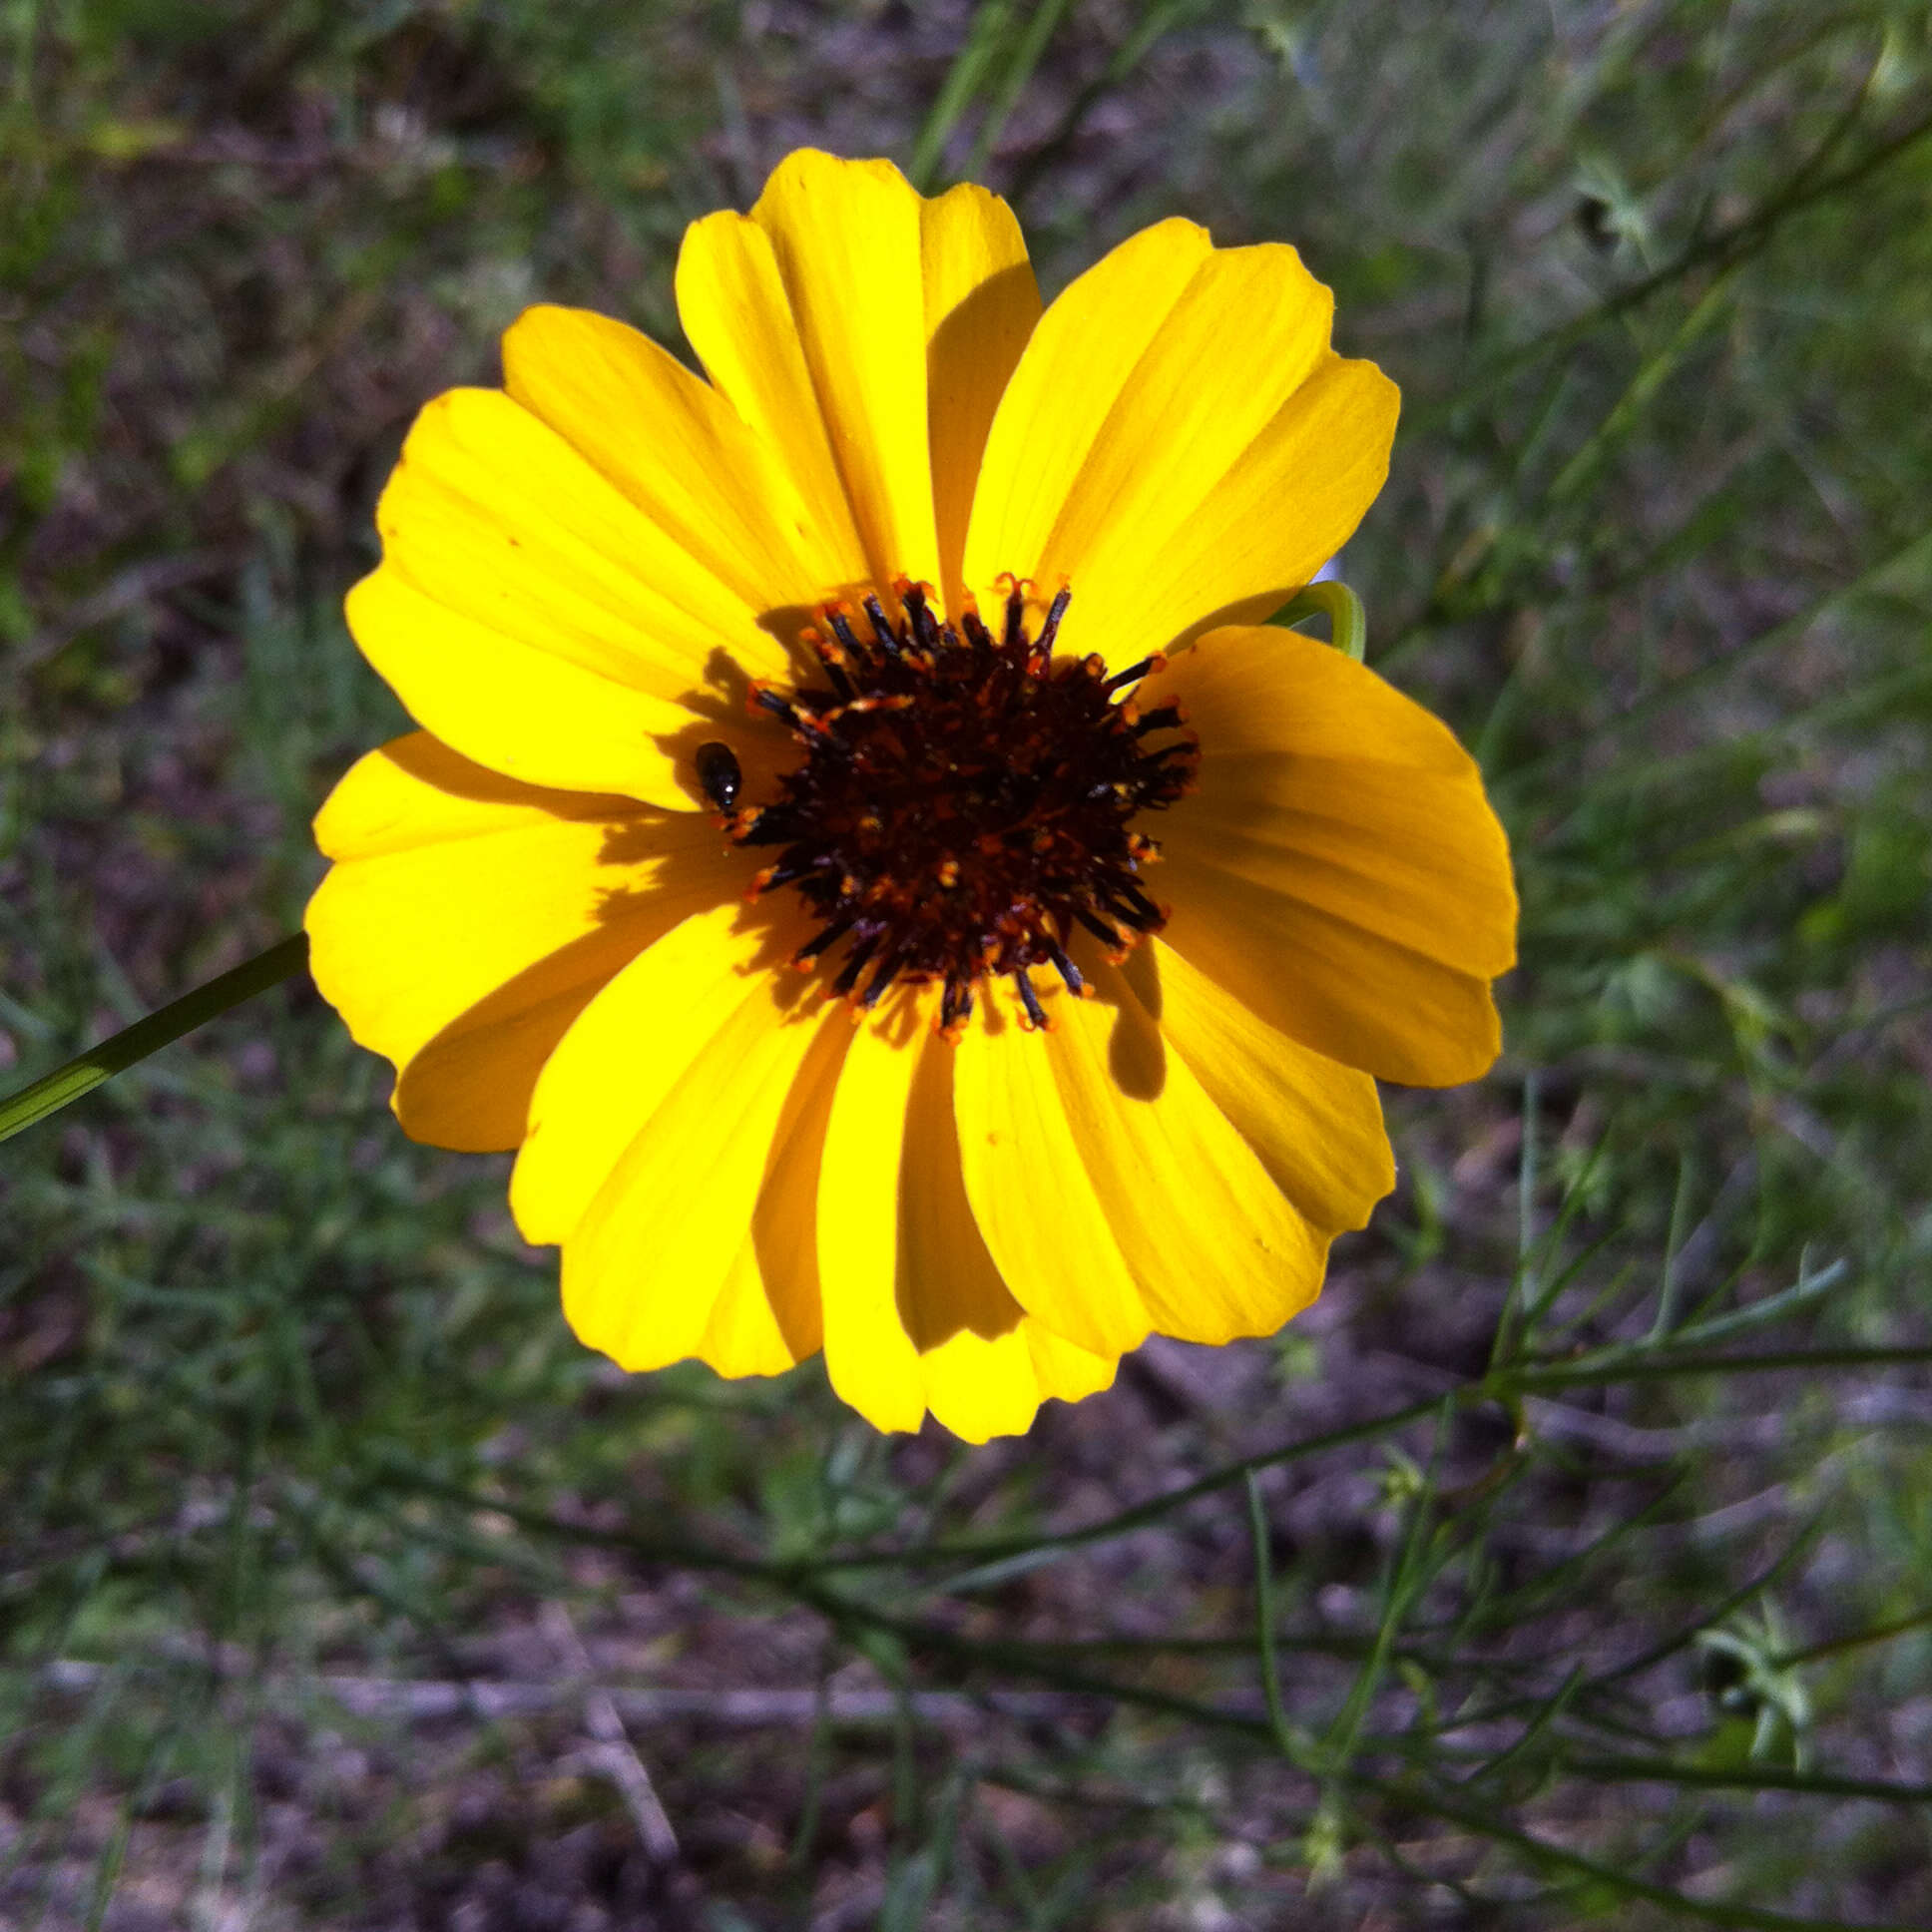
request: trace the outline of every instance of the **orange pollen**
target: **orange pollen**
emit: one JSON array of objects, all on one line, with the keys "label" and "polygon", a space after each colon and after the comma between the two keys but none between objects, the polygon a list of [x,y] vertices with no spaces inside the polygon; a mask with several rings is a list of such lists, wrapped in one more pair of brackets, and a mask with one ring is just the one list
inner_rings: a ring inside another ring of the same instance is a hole
[{"label": "orange pollen", "polygon": [[996,637],[969,603],[956,626],[932,611],[930,587],[900,579],[896,620],[873,595],[859,606],[870,635],[861,635],[846,604],[827,604],[804,636],[827,680],[786,693],[756,685],[749,703],[789,727],[803,754],[767,802],[727,820],[737,844],[780,848],[776,862],[755,875],[751,895],[791,886],[820,924],[793,962],[805,968],[843,942],[846,949],[830,990],[869,1010],[895,981],[943,986],[937,1025],[947,1039],[958,1039],[985,978],[1010,975],[1029,1025],[1047,1024],[1028,969],[1051,965],[1076,995],[1088,989],[1066,951],[1077,927],[1087,930],[1117,959],[1167,920],[1139,878],[1159,847],[1128,824],[1140,811],[1166,809],[1193,786],[1199,748],[1175,704],[1143,710],[1124,697],[1163,662],[1154,656],[1110,676],[1101,657],[1054,659],[1054,644],[1072,593],[1063,588],[1030,636],[1024,582],[1007,576],[1002,631]]}]

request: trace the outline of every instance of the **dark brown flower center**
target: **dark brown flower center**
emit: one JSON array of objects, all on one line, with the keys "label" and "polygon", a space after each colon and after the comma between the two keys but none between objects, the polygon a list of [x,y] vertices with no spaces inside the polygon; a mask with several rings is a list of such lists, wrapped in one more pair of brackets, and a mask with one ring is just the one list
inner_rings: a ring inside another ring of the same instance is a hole
[{"label": "dark brown flower center", "polygon": [[1129,827],[1139,811],[1166,808],[1191,788],[1199,757],[1178,706],[1141,711],[1128,695],[1161,661],[1154,657],[1111,675],[1100,657],[1054,659],[1054,642],[1071,593],[1063,589],[1031,637],[1022,585],[1011,585],[998,637],[969,608],[956,626],[936,618],[927,587],[900,581],[897,620],[874,597],[823,611],[824,631],[805,634],[827,681],[785,693],[757,687],[750,702],[791,728],[805,754],[768,802],[741,807],[727,820],[738,844],[779,848],[751,892],[795,888],[820,924],[794,962],[803,967],[843,945],[833,990],[870,1009],[896,980],[942,984],[940,1029],[955,1039],[973,1010],[976,984],[989,975],[1010,975],[1031,1024],[1045,1020],[1027,969],[1050,965],[1077,994],[1084,984],[1066,949],[1081,926],[1119,955],[1166,920],[1141,883],[1156,843]]}]

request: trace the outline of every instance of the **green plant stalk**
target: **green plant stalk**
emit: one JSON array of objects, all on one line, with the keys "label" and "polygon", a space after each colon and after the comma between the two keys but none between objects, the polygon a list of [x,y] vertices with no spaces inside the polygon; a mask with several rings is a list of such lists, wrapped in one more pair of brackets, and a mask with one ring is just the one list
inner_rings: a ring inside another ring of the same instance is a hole
[{"label": "green plant stalk", "polygon": [[[1468,1806],[1416,1784],[1404,1783],[1385,1787],[1407,1804],[1513,1849],[1535,1867],[1568,1874],[1609,1887],[1621,1902],[1638,1900],[1661,1906],[1690,1920],[1721,1926],[1751,1928],[1756,1932],[1854,1932],[1840,1922],[1800,1918],[1745,1904],[1700,1898],[1644,1879],[1631,1871],[1604,1864],[1561,1845],[1516,1828],[1487,1809]],[[1907,1932],[1901,1926],[1873,1924],[1855,1932]]]},{"label": "green plant stalk", "polygon": [[1306,585],[1272,621],[1275,625],[1290,629],[1311,616],[1326,615],[1334,648],[1361,664],[1365,657],[1365,611],[1360,599],[1348,586],[1337,581],[1320,581]]},{"label": "green plant stalk", "polygon": [[1819,163],[1841,141],[1843,128],[1833,131],[1818,150],[1797,167],[1781,188],[1736,222],[1691,244],[1670,262],[1576,316],[1500,354],[1455,393],[1409,416],[1402,428],[1408,437],[1438,426],[1522,366],[1571,347],[1598,328],[1708,263],[1725,268],[1755,256],[1788,219],[1813,205],[1852,190],[1932,134],[1932,115],[1923,115],[1845,167],[1818,180]]},{"label": "green plant stalk", "polygon": [[[1932,529],[1926,529],[1855,577],[1831,588],[1794,616],[1773,625],[1719,657],[1670,681],[1564,744],[1506,772],[1501,782],[1516,787],[1577,767],[1581,754],[1606,739],[1674,710],[1688,695],[1725,679],[1750,662],[1800,640],[1821,619],[1851,599],[1878,589],[1893,572],[1904,573],[1932,557]],[[1659,767],[1647,760],[1622,770],[1617,780],[1621,786],[1648,780]],[[1733,755],[1740,740],[1734,733],[1723,740],[1720,749]],[[1708,752],[1678,753],[1670,762],[1677,763]],[[1911,677],[1921,677],[1921,667],[1913,666]]]},{"label": "green plant stalk", "polygon": [[1066,8],[1066,0],[1040,0],[1017,43],[1010,64],[990,100],[962,175],[965,180],[979,179],[1011,113],[1036,68]]},{"label": "green plant stalk", "polygon": [[1906,1616],[1885,1622],[1863,1631],[1826,1641],[1801,1649],[1786,1652],[1776,1659],[1777,1668],[1786,1669],[1796,1665],[1813,1663],[1823,1659],[1921,1630],[1932,1624],[1932,1607],[1926,1607]]},{"label": "green plant stalk", "polygon": [[997,54],[1012,12],[1009,0],[981,0],[961,47],[938,91],[926,121],[916,139],[908,166],[908,175],[914,187],[923,195],[932,189],[946,139],[979,90]]},{"label": "green plant stalk", "polygon": [[0,1142],[25,1130],[94,1090],[112,1077],[156,1053],[193,1030],[305,968],[308,956],[307,935],[298,933],[282,940],[261,953],[114,1035],[0,1103]]},{"label": "green plant stalk", "polygon": [[1275,1643],[1275,1613],[1270,1546],[1270,1529],[1256,1471],[1248,1470],[1246,1478],[1246,1491],[1255,1567],[1256,1640],[1269,1724],[1281,1753],[1292,1761],[1295,1757],[1294,1742],[1283,1704]]}]

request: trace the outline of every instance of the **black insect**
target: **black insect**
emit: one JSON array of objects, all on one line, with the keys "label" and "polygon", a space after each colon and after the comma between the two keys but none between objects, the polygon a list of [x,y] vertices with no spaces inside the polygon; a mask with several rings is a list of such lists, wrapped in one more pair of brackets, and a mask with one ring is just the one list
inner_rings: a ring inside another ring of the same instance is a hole
[{"label": "black insect", "polygon": [[735,803],[741,784],[741,771],[737,758],[726,744],[715,740],[699,744],[695,754],[696,771],[699,782],[707,797],[721,813],[729,811]]}]

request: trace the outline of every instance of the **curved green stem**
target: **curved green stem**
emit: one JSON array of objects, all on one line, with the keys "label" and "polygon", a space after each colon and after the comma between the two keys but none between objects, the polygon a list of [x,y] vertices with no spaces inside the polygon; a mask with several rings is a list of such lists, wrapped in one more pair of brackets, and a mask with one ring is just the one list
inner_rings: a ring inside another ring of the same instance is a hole
[{"label": "curved green stem", "polygon": [[298,932],[96,1046],[0,1103],[0,1142],[26,1129],[215,1017],[305,968],[308,954],[307,936]]},{"label": "curved green stem", "polygon": [[1272,621],[1279,626],[1292,627],[1311,616],[1324,615],[1329,619],[1332,646],[1357,662],[1363,662],[1365,653],[1365,613],[1361,600],[1348,586],[1338,581],[1322,581],[1308,584]]}]

